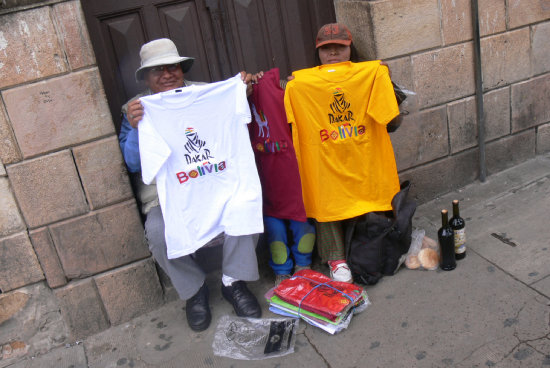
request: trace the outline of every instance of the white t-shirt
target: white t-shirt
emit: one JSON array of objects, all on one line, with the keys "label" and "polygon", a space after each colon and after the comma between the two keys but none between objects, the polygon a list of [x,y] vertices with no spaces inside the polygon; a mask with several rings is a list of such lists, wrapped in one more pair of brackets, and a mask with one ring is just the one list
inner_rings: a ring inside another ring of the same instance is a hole
[{"label": "white t-shirt", "polygon": [[138,130],[143,183],[149,184],[156,178],[159,200],[165,224],[165,235],[168,259],[172,259],[193,253],[221,232],[234,236],[251,234],[263,232],[261,187],[250,142],[247,126],[251,119],[246,93],[246,85],[241,81],[240,74],[225,81],[202,85],[194,85],[141,98],[144,114]]}]

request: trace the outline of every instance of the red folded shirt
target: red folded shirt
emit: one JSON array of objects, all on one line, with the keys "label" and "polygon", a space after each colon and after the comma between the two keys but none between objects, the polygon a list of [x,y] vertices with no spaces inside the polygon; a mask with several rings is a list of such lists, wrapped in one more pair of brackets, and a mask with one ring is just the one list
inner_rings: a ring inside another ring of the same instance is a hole
[{"label": "red folded shirt", "polygon": [[301,270],[293,275],[293,277],[282,281],[274,291],[277,296],[286,302],[328,318],[333,321],[340,315],[344,313],[360,299],[364,288],[354,284],[330,280],[330,278],[319,272],[311,270]]}]

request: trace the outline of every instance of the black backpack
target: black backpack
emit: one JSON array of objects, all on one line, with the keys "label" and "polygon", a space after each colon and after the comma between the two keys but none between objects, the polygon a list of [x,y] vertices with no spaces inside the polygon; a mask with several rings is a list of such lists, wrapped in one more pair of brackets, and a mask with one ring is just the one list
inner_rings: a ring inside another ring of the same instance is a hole
[{"label": "black backpack", "polygon": [[407,199],[410,184],[409,180],[401,183],[401,190],[392,198],[392,211],[385,212],[373,212],[348,220],[345,229],[346,259],[352,273],[355,282],[371,285],[376,284],[383,275],[395,275],[411,245],[412,219],[416,209],[416,202]]}]

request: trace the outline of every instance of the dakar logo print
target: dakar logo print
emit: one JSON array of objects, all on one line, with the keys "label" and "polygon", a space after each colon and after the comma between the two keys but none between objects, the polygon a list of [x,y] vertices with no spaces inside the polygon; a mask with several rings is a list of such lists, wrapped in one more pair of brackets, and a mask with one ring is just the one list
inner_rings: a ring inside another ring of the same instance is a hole
[{"label": "dakar logo print", "polygon": [[225,160],[218,163],[210,163],[210,159],[214,158],[209,149],[205,148],[206,142],[198,138],[198,135],[192,127],[188,127],[185,131],[187,142],[183,145],[186,151],[185,158],[187,164],[198,163],[203,163],[194,169],[187,172],[184,171],[175,173],[181,185],[191,179],[197,178],[208,174],[221,172],[225,170],[227,166]]},{"label": "dakar logo print", "polygon": [[353,126],[348,123],[346,123],[336,128],[337,130],[328,131],[327,129],[320,130],[320,136],[321,142],[324,142],[331,138],[334,141],[338,140],[342,140],[353,137],[361,136],[365,134],[366,130],[364,125]]},{"label": "dakar logo print", "polygon": [[342,113],[346,111],[350,106],[350,103],[345,100],[344,94],[341,89],[342,88],[336,88],[336,92],[333,92],[334,97],[334,101],[330,106],[334,114],[335,113]]},{"label": "dakar logo print", "polygon": [[330,108],[332,112],[328,114],[329,122],[330,124],[346,122],[354,121],[353,112],[349,110],[351,104],[346,101],[344,94],[341,88],[337,88],[333,93],[334,97],[334,101],[330,104]]},{"label": "dakar logo print", "polygon": [[322,143],[330,139],[334,141],[359,136],[365,134],[365,126],[363,125],[354,126],[350,123],[355,121],[352,110],[349,110],[351,105],[345,98],[344,93],[341,88],[337,88],[333,93],[334,97],[334,101],[329,105],[332,112],[328,114],[329,122],[331,124],[338,124],[343,123],[335,129],[330,131],[326,129],[320,130],[320,137]]},{"label": "dakar logo print", "polygon": [[185,157],[187,164],[195,163],[200,162],[207,161],[211,158],[215,158],[211,154],[210,150],[204,147],[206,144],[206,142],[200,139],[192,127],[188,127],[185,131],[185,135],[187,139],[187,141],[184,146],[186,152]]},{"label": "dakar logo print", "polygon": [[195,169],[185,172],[184,171],[176,173],[178,179],[180,184],[186,183],[189,179],[193,179],[213,173],[218,173],[224,171],[227,167],[225,160],[220,162],[212,164],[208,162],[203,163],[203,165],[199,166]]}]

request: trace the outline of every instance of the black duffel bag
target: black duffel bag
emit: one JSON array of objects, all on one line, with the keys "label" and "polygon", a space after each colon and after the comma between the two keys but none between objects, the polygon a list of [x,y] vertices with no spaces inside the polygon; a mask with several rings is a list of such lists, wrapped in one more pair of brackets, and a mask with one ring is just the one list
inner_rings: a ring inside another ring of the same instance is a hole
[{"label": "black duffel bag", "polygon": [[411,182],[406,181],[401,184],[401,190],[392,198],[392,211],[382,212],[373,212],[348,220],[345,229],[346,259],[352,273],[355,282],[371,285],[376,284],[383,275],[392,275],[397,271],[410,247],[412,228],[412,218],[416,209],[416,202],[407,198]]}]

